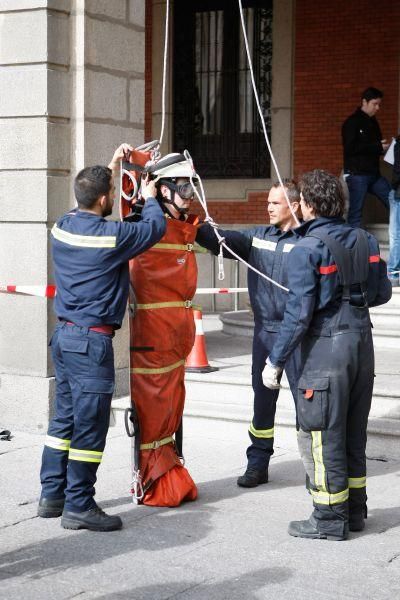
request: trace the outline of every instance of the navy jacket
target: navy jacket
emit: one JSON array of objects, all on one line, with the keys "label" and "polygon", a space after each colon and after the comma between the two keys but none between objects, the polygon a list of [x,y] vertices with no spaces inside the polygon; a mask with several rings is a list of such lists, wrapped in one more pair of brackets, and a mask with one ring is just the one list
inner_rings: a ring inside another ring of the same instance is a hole
[{"label": "navy jacket", "polygon": [[149,248],[160,240],[165,232],[166,226],[165,217],[156,199],[148,199],[143,209],[141,220],[133,223],[109,221],[97,215],[79,210],[64,215],[53,227],[51,235],[55,279],[57,290],[55,309],[58,318],[86,327],[108,324],[117,328],[121,326],[127,303],[129,287],[128,260]]},{"label": "navy jacket", "polygon": [[379,163],[380,155],[383,154],[383,148],[381,142],[382,136],[378,121],[375,117],[370,117],[359,108],[343,123],[342,130],[343,153],[344,163],[344,172],[356,175],[379,175]]},{"label": "navy jacket", "polygon": [[[300,342],[309,328],[321,329],[340,308],[342,293],[337,271],[333,258],[325,244],[313,237],[307,237],[307,233],[317,229],[324,233],[328,233],[349,249],[354,245],[356,238],[356,230],[339,218],[318,218],[303,224],[295,231],[303,236],[291,253],[288,265],[288,279],[289,295],[281,330],[269,358],[273,365],[283,366],[289,355]],[[375,306],[386,303],[391,297],[392,289],[387,274],[386,263],[380,258],[378,241],[368,233],[369,251],[369,274],[367,284],[368,306]],[[357,304],[361,292],[352,289],[352,301]]]},{"label": "navy jacket", "polygon": [[[258,226],[248,230],[235,231],[218,229],[220,235],[224,237],[228,246],[251,265],[272,279],[287,287],[287,264],[289,255],[299,238],[290,230],[283,232],[272,224],[265,226]],[[279,288],[249,269],[248,274],[248,285],[250,301],[254,314],[255,323],[262,325],[267,331],[278,331],[282,320],[288,295],[285,291]],[[216,255],[219,253],[219,244],[211,226],[206,224],[199,228],[196,241]],[[232,255],[224,249],[224,257],[234,259]]]}]

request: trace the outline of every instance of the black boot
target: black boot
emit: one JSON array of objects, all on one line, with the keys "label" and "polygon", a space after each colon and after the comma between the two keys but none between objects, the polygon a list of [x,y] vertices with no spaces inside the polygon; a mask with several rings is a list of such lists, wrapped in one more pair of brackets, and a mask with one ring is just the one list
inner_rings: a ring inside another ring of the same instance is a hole
[{"label": "black boot", "polygon": [[260,484],[264,484],[268,482],[268,473],[267,469],[259,470],[254,468],[248,467],[245,473],[237,479],[237,485],[241,487],[251,488],[259,485]]},{"label": "black boot", "polygon": [[367,507],[366,505],[356,512],[350,510],[349,519],[349,530],[354,532],[361,531],[365,528],[365,519],[367,519]]},{"label": "black boot", "polygon": [[314,526],[308,519],[304,521],[293,521],[289,523],[288,532],[290,536],[312,539],[325,539],[333,541],[341,541],[347,539],[347,533],[346,528],[343,535],[334,535],[327,533],[319,531],[318,527]]},{"label": "black boot", "polygon": [[87,529],[93,531],[111,531],[121,529],[122,525],[122,522],[119,516],[115,516],[107,515],[100,507],[96,506],[94,508],[80,513],[64,510],[61,521],[61,526],[67,529],[71,529],[75,530],[82,529]]},{"label": "black boot", "polygon": [[58,499],[51,499],[44,497],[40,497],[37,513],[38,516],[44,518],[52,518],[61,517],[63,510],[65,501],[65,497]]}]

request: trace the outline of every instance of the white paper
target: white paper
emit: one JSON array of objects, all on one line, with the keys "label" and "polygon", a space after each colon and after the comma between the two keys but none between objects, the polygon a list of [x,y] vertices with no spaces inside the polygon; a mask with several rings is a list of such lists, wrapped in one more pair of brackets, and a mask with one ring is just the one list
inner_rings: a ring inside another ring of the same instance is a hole
[{"label": "white paper", "polygon": [[389,147],[384,156],[383,160],[388,163],[392,165],[394,165],[394,147],[396,142],[395,138],[392,138],[392,141]]}]

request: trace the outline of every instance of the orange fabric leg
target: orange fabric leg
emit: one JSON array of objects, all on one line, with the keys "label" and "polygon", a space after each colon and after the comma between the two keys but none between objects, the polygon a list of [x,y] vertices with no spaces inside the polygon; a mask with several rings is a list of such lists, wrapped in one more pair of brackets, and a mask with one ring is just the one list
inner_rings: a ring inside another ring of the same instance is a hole
[{"label": "orange fabric leg", "polygon": [[[158,441],[174,434],[178,428],[183,414],[185,396],[184,377],[184,363],[164,373],[132,373],[131,378],[132,397],[137,410],[142,444]],[[155,506],[178,506],[183,500],[194,500],[197,496],[197,489],[187,470],[181,463],[175,451],[174,445],[172,443],[153,449],[140,451],[140,470],[143,484],[152,483],[141,502]],[[153,369],[168,368],[182,360],[178,353],[174,351],[167,352],[138,352],[132,353],[132,369]]]}]

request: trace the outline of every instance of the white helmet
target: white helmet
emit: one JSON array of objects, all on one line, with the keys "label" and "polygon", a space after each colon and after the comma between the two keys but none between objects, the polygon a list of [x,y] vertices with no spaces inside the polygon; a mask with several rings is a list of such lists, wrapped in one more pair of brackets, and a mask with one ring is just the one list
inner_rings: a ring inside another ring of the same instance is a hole
[{"label": "white helmet", "polygon": [[196,177],[194,170],[190,163],[183,154],[177,153],[171,153],[162,158],[148,168],[147,170],[154,178],[155,183],[162,178],[185,178]]}]

